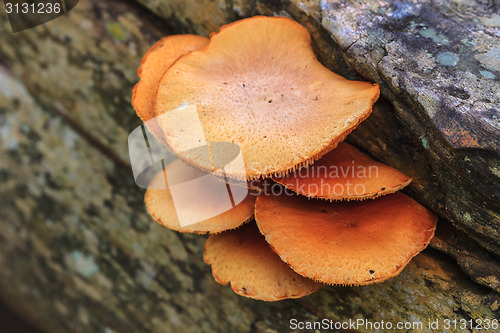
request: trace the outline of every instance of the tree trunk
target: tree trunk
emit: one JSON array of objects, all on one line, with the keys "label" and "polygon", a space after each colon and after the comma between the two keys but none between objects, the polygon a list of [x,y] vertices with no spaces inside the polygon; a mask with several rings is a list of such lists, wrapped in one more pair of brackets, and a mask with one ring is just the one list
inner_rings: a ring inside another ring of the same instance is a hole
[{"label": "tree trunk", "polygon": [[[362,4],[343,1],[207,1],[81,1],[69,14],[42,25],[13,35],[5,13],[0,14],[0,278],[0,297],[31,321],[48,332],[240,332],[288,332],[290,320],[317,321],[325,318],[338,322],[359,319],[390,322],[421,322],[426,332],[429,323],[438,320],[442,331],[446,320],[485,320],[499,317],[500,293],[499,150],[498,97],[500,72],[496,42],[499,24],[494,5],[430,2],[426,4],[366,1]],[[437,234],[430,247],[415,258],[399,276],[381,284],[362,287],[326,287],[309,297],[267,304],[237,296],[227,287],[217,285],[201,256],[205,237],[175,233],[156,224],[145,212],[142,190],[134,185],[127,154],[127,136],[140,122],[130,104],[132,87],[137,81],[136,71],[146,50],[164,35],[189,32],[207,35],[229,21],[258,14],[289,16],[309,28],[318,57],[327,67],[351,79],[367,79],[380,84],[383,97],[376,104],[373,113],[348,139],[378,160],[396,167],[415,179],[407,192],[441,216]],[[354,331],[364,332],[368,327],[358,326]]]}]

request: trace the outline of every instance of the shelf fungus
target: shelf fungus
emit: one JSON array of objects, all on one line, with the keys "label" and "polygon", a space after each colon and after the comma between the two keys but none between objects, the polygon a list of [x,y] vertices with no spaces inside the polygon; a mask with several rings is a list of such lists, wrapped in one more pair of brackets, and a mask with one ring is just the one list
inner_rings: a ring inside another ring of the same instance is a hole
[{"label": "shelf fungus", "polygon": [[336,200],[355,200],[374,199],[380,196],[396,192],[409,184],[413,180],[396,169],[379,162],[373,160],[348,143],[341,142],[336,149],[328,153],[314,164],[306,168],[301,168],[284,177],[272,177],[275,181],[299,194],[314,198],[326,199],[331,201]]},{"label": "shelf fungus", "polygon": [[[256,16],[226,25],[208,38],[191,35],[165,37],[146,53],[138,71],[140,81],[133,90],[132,105],[153,135],[179,158],[162,169],[149,185],[144,198],[148,212],[160,225],[181,232],[210,234],[204,246],[204,261],[211,266],[214,279],[222,285],[230,284],[237,294],[260,300],[271,301],[306,296],[325,285],[363,285],[381,282],[399,274],[411,259],[426,247],[434,234],[437,216],[415,201],[399,191],[413,180],[396,169],[373,160],[342,140],[368,116],[379,95],[379,86],[366,82],[350,81],[330,71],[319,62],[314,55],[309,34],[304,27],[288,18]],[[276,193],[268,187],[282,189]]]},{"label": "shelf fungus", "polygon": [[274,253],[254,224],[248,224],[240,228],[215,235],[211,235],[205,243],[204,255],[205,262],[212,267],[212,273],[216,281],[224,286],[230,283],[234,292],[243,296],[266,301],[276,301],[289,298],[297,298],[308,295],[324,286],[296,273]]},{"label": "shelf fungus", "polygon": [[398,275],[412,258],[426,247],[434,234],[437,217],[415,201],[402,193],[396,193],[379,199],[360,202],[340,202],[332,203],[325,201],[313,200],[300,196],[259,196],[256,201],[255,216],[259,229],[276,253],[298,273],[313,280],[335,285],[362,285],[376,283]]},{"label": "shelf fungus", "polygon": [[[205,173],[187,165],[180,160],[176,160],[166,166],[164,171],[158,173],[147,190],[145,197],[145,202],[148,212],[156,222],[168,228],[179,232],[205,234],[218,233],[229,229],[233,229],[251,220],[253,216],[256,196],[250,193],[239,203],[233,207],[227,205],[227,201],[220,199],[221,185],[225,188],[225,184],[215,181],[212,176],[207,178]],[[168,179],[174,179],[176,183],[169,183]],[[190,185],[185,184],[190,181]]]},{"label": "shelf fungus", "polygon": [[132,97],[132,104],[139,118],[148,125],[149,129],[156,138],[163,139],[163,133],[155,121],[154,105],[156,98],[156,90],[161,79],[166,70],[180,57],[194,50],[198,49],[207,45],[209,41],[208,38],[196,35],[171,35],[163,38],[150,48],[143,58],[137,73],[141,80],[134,86]]},{"label": "shelf fungus", "polygon": [[[169,146],[177,153],[189,150],[193,143],[185,124],[190,110],[196,109],[207,142],[232,142],[240,147],[245,163],[245,171],[228,166],[225,171],[228,177],[239,179],[257,179],[272,175],[284,175],[300,166],[307,166],[334,148],[361,122],[368,117],[379,94],[379,86],[368,82],[350,81],[330,71],[317,60],[312,49],[310,36],[305,28],[291,19],[280,17],[252,17],[222,27],[219,32],[210,34],[210,43],[202,49],[188,53],[175,62],[165,73],[158,86],[154,110]],[[196,160],[186,161],[204,170],[212,171],[213,163]]]}]

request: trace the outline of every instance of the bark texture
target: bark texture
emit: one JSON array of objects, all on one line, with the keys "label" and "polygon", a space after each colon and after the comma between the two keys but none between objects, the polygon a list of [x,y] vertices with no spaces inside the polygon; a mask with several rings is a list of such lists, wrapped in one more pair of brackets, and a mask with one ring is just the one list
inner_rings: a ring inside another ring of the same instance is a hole
[{"label": "bark texture", "polygon": [[[0,297],[47,332],[230,332],[287,332],[290,318],[313,321],[327,318],[336,321],[362,318],[374,321],[421,321],[425,327],[431,321],[499,318],[500,292],[499,152],[498,96],[500,72],[498,39],[500,19],[494,4],[437,1],[426,3],[322,1],[194,1],[111,1],[102,2],[82,1],[68,14],[36,28],[12,34],[4,11],[0,15],[0,268]],[[331,69],[351,79],[368,79],[381,85],[383,95],[369,118],[348,138],[375,158],[396,167],[415,178],[408,193],[440,215],[438,232],[429,249],[415,258],[400,276],[378,285],[362,287],[328,287],[300,300],[265,303],[242,298],[214,282],[202,259],[203,237],[175,233],[159,226],[144,212],[143,191],[134,185],[127,156],[127,134],[141,123],[129,103],[141,57],[155,41],[168,34],[191,32],[205,35],[236,19],[258,14],[291,16],[310,30],[319,59]]]}]

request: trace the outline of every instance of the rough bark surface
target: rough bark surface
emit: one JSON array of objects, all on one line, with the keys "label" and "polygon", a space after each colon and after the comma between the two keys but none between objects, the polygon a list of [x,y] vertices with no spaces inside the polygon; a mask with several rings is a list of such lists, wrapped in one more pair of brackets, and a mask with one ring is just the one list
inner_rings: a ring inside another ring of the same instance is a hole
[{"label": "rough bark surface", "polygon": [[[0,290],[0,297],[48,332],[175,332],[182,331],[287,332],[290,319],[342,321],[361,318],[374,321],[421,321],[425,327],[431,321],[499,318],[500,298],[498,195],[498,77],[498,17],[494,8],[480,3],[465,4],[432,2],[428,4],[356,3],[325,1],[146,1],[111,1],[101,2],[81,1],[68,15],[33,29],[12,34],[4,11],[0,15]],[[382,284],[363,287],[328,287],[300,300],[265,303],[242,298],[214,282],[202,258],[203,237],[174,233],[154,223],[145,212],[142,190],[135,186],[129,169],[126,143],[129,132],[140,123],[129,103],[141,57],[156,40],[170,33],[194,32],[205,35],[232,20],[257,14],[290,16],[309,28],[320,60],[331,69],[350,78],[364,77],[380,84],[384,97],[378,102],[372,115],[349,139],[377,159],[395,166],[416,179],[408,192],[443,217],[431,248],[415,258],[401,275]]]}]

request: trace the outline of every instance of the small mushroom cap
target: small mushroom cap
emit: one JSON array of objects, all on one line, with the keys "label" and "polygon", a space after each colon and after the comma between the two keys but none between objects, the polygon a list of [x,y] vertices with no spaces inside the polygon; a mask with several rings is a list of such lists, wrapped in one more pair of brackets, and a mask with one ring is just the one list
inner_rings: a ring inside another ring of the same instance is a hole
[{"label": "small mushroom cap", "polygon": [[273,177],[275,181],[297,193],[310,197],[332,200],[355,200],[374,199],[380,196],[396,192],[409,184],[413,180],[396,169],[373,160],[348,143],[342,141],[338,147],[325,155],[311,166],[299,169],[283,177]]},{"label": "small mushroom cap", "polygon": [[[212,233],[218,233],[229,229],[233,229],[249,221],[253,216],[256,195],[250,193],[239,203],[227,210],[229,198],[224,198],[221,192],[221,186],[228,186],[213,178],[203,181],[191,181],[198,179],[206,174],[185,164],[180,160],[176,160],[165,167],[166,174],[172,175],[177,184],[168,183],[163,171],[157,174],[146,191],[145,202],[147,210],[156,222],[170,229],[186,233],[197,233],[201,234]],[[181,225],[173,198],[171,193],[170,186],[175,186],[176,190],[177,202],[187,207],[187,220],[201,220],[201,222]],[[196,218],[200,216],[214,216],[204,220]],[[159,189],[161,184],[166,184],[166,189]],[[186,186],[183,186],[182,182],[186,182]]]},{"label": "small mushroom cap", "polygon": [[163,136],[161,130],[155,122],[150,122],[155,117],[154,110],[154,105],[156,97],[156,91],[161,78],[167,69],[180,57],[192,51],[205,46],[209,43],[209,39],[205,37],[194,35],[171,35],[163,38],[150,48],[144,56],[137,72],[140,80],[133,89],[132,104],[139,118],[144,122],[148,122],[148,126],[157,139]]},{"label": "small mushroom cap", "polygon": [[[255,179],[271,175],[283,175],[297,167],[311,163],[335,147],[351,131],[370,114],[373,104],[379,96],[379,86],[366,82],[350,81],[330,71],[319,62],[314,55],[309,34],[305,28],[291,19],[280,17],[251,17],[222,27],[219,33],[214,33],[208,46],[183,56],[165,73],[158,88],[155,110],[156,115],[163,115],[182,108],[191,111],[196,108],[207,142],[232,142],[241,148],[246,170],[226,168],[226,172],[229,177],[241,179]],[[170,147],[176,152],[182,152],[197,144],[186,129],[185,119],[179,111],[178,116],[159,121]],[[210,170],[212,165],[197,165],[204,170]],[[190,161],[195,165],[199,161]]]},{"label": "small mushroom cap", "polygon": [[310,199],[299,196],[261,196],[257,198],[255,216],[259,229],[276,253],[299,274],[324,283],[339,285],[364,285],[383,281],[399,274],[407,263],[427,246],[435,231],[437,216],[403,193],[399,192],[372,201],[356,202],[330,202]]},{"label": "small mushroom cap", "polygon": [[210,236],[204,246],[204,261],[212,267],[212,273],[216,281],[224,286],[229,283],[236,294],[256,299],[267,301],[276,301],[289,298],[297,298],[308,295],[322,287],[323,285],[298,275],[274,253],[258,230],[254,223],[250,223],[237,229]]}]

